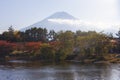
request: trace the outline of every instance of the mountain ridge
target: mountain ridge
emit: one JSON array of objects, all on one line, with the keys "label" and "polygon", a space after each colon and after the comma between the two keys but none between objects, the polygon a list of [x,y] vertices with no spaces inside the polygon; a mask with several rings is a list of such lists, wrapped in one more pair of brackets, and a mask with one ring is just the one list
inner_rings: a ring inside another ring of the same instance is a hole
[{"label": "mountain ridge", "polygon": [[[52,15],[47,17],[47,18],[44,19],[29,26],[21,29],[20,31],[24,31],[31,28],[35,27],[40,28],[38,27],[47,28],[49,30],[53,30],[57,31],[66,29],[71,30],[70,28],[73,28],[69,26],[71,25],[65,24],[60,24],[55,22],[51,22],[50,19],[55,19],[68,20],[78,20],[78,19],[67,13],[63,11],[61,12],[57,12],[53,14]],[[64,27],[66,28],[63,28]],[[59,28],[59,29],[58,30],[58,28]]]},{"label": "mountain ridge", "polygon": [[[74,32],[78,30],[85,31],[95,31],[99,32],[103,31],[108,33],[109,32],[114,32],[118,30],[114,28],[107,24],[107,25],[103,23],[90,22],[79,20],[81,19],[76,18],[73,16],[67,13],[62,11],[63,12],[57,12],[53,14],[52,15],[47,17],[44,19],[29,26],[23,28],[19,31],[24,31],[28,29],[30,29],[34,27],[39,28],[39,27],[44,28],[46,28],[48,31],[53,30],[57,32],[62,30],[63,31],[70,30]],[[112,28],[107,27],[109,26]]]}]

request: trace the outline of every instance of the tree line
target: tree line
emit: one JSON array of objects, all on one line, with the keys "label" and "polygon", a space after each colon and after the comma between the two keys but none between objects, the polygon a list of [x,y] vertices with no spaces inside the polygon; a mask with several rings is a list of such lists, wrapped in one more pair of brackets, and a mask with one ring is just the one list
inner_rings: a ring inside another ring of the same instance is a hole
[{"label": "tree line", "polygon": [[[113,36],[105,34],[101,32],[91,31],[86,32],[82,31],[79,30],[75,32],[69,31],[62,31],[56,32],[53,30],[48,31],[47,29],[43,28],[32,28],[25,31],[24,32],[20,31],[15,31],[12,26],[10,27],[9,27],[8,31],[6,31],[1,34],[0,35],[0,57],[13,56],[20,56],[28,58],[33,58],[43,60],[57,60],[55,61],[68,60],[80,59],[82,60],[84,58],[99,57],[99,58],[108,54],[113,53],[120,53],[120,31],[116,34],[118,37],[116,40]],[[114,42],[111,41],[114,40]]]}]

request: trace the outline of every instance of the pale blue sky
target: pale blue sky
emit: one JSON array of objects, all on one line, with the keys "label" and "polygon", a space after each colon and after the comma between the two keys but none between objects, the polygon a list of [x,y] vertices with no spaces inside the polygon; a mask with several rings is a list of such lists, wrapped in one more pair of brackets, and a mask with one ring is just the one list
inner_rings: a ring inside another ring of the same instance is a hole
[{"label": "pale blue sky", "polygon": [[47,17],[56,12],[64,11],[80,19],[81,20],[96,22],[111,23],[116,23],[118,24],[120,20],[120,0],[0,0],[0,31],[2,31],[7,30],[10,25],[14,25],[12,26],[16,28],[14,29],[19,29],[30,25],[43,19]]}]

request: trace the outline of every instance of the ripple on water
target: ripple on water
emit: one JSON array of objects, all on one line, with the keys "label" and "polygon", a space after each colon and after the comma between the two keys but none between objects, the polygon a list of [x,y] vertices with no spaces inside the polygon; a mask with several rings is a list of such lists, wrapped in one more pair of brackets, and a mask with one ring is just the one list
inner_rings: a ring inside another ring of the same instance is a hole
[{"label": "ripple on water", "polygon": [[120,64],[112,64],[108,66],[104,65],[79,65],[71,64],[66,66],[60,65],[55,65],[53,64],[52,66],[48,65],[43,65],[45,66],[41,65],[42,66],[33,65],[33,63],[30,63],[34,66],[33,69],[31,65],[29,68],[25,62],[26,65],[25,66],[21,63],[19,64],[8,64],[7,66],[5,65],[0,65],[0,80],[120,80]]}]

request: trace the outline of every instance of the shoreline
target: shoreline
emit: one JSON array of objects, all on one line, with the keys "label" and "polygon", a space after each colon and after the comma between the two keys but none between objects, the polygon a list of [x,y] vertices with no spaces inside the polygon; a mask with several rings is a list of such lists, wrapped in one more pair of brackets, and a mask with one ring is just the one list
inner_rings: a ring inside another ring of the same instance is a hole
[{"label": "shoreline", "polygon": [[0,62],[11,62],[20,63],[18,62],[22,63],[27,62],[31,61],[29,62],[33,61],[34,63],[34,61],[43,62],[47,62],[52,63],[53,62],[57,63],[64,62],[69,63],[70,62],[74,63],[87,64],[107,64],[116,63],[120,63],[120,60],[113,61],[105,60],[107,61],[104,60],[94,61],[91,59],[92,60],[88,59],[90,60],[86,59],[81,61],[82,60],[68,60],[60,61],[56,61],[42,60],[36,60],[38,59],[34,60],[28,59],[30,60],[26,59],[8,59],[10,60],[3,59],[5,60],[0,60]]}]

